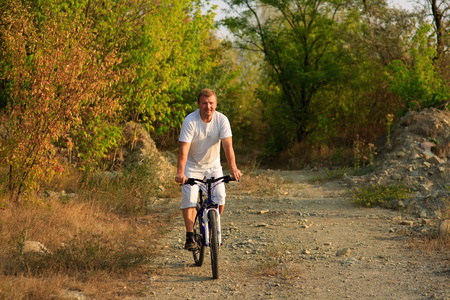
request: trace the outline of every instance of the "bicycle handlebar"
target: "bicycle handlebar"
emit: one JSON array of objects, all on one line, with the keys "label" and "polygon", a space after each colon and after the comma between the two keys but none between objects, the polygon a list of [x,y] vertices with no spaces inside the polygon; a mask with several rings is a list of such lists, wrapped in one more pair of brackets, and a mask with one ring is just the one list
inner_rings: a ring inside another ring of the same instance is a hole
[{"label": "bicycle handlebar", "polygon": [[209,182],[212,183],[214,183],[222,180],[225,183],[227,183],[231,181],[236,181],[233,176],[229,175],[227,175],[222,177],[216,178],[204,179],[188,178],[185,182],[185,184],[193,185],[197,183],[197,182],[201,183],[205,183],[205,184]]}]

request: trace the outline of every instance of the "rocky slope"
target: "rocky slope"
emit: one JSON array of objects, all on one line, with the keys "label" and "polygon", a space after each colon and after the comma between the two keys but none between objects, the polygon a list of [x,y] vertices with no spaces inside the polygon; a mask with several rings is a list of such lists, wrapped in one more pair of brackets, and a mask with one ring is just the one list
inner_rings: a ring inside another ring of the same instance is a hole
[{"label": "rocky slope", "polygon": [[376,184],[387,185],[400,183],[411,189],[414,193],[413,198],[399,203],[411,213],[424,218],[447,218],[442,214],[450,195],[450,112],[430,108],[417,112],[409,112],[395,125],[391,135],[378,145],[378,155],[376,161],[376,167],[374,172],[359,178],[348,178],[347,181],[353,185],[366,184]]}]

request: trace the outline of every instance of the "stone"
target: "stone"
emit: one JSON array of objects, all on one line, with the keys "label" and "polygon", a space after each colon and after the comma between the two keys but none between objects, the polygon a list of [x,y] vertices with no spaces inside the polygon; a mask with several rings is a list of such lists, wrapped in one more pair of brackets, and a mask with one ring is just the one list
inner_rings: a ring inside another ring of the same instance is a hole
[{"label": "stone", "polygon": [[419,146],[426,152],[430,152],[431,154],[431,148],[436,146],[435,144],[429,141],[425,141],[427,140],[423,141]]},{"label": "stone", "polygon": [[395,173],[390,177],[394,180],[400,180],[402,179],[402,175],[398,173]]},{"label": "stone", "polygon": [[423,225],[430,225],[431,224],[431,220],[429,219],[423,219],[422,222]]},{"label": "stone", "polygon": [[348,248],[344,248],[342,249],[341,249],[336,252],[336,256],[344,256],[346,257],[350,255],[350,249]]},{"label": "stone", "polygon": [[410,157],[410,160],[416,160],[420,158],[420,155],[415,152],[413,152]]},{"label": "stone", "polygon": [[23,245],[23,249],[22,250],[24,255],[28,255],[33,254],[39,256],[43,256],[47,255],[52,254],[44,245],[39,242],[35,241],[25,241]]},{"label": "stone", "polygon": [[412,226],[414,225],[414,222],[409,220],[404,220],[400,222],[401,225]]},{"label": "stone", "polygon": [[406,155],[404,151],[398,151],[396,154],[397,157],[401,158],[405,156],[406,156]]},{"label": "stone", "polygon": [[76,290],[75,290],[62,290],[59,295],[60,299],[75,300],[84,300],[88,298],[81,292]]},{"label": "stone", "polygon": [[427,161],[429,163],[434,165],[438,165],[443,163],[444,161],[440,158],[436,156],[434,156],[430,157]]},{"label": "stone", "polygon": [[439,228],[439,235],[443,238],[449,237],[450,235],[450,220],[444,220],[441,224]]}]

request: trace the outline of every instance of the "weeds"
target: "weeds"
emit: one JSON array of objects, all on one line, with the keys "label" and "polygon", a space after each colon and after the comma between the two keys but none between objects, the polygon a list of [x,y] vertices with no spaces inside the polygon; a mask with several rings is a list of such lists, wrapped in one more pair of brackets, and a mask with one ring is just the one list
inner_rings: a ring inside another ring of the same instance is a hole
[{"label": "weeds", "polygon": [[388,149],[390,149],[392,148],[391,139],[392,128],[394,117],[394,115],[393,114],[389,114],[386,116],[386,120],[387,136],[386,134],[387,140],[387,145]]},{"label": "weeds", "polygon": [[159,197],[178,197],[180,192],[179,187],[171,180],[162,180],[158,177],[161,170],[157,162],[157,158],[147,158],[131,168],[124,170],[123,175],[119,175],[119,173],[108,173],[101,175],[94,175],[89,178],[85,187],[83,197],[97,203],[107,210],[111,209],[116,213],[124,215],[147,215],[152,209],[152,205],[155,199]]},{"label": "weeds", "polygon": [[353,145],[354,159],[354,175],[361,175],[363,172],[372,171],[374,170],[375,164],[376,148],[374,144],[370,143],[366,144],[366,142],[360,139],[358,135],[357,135]]},{"label": "weeds", "polygon": [[266,253],[266,259],[256,267],[256,275],[260,276],[277,277],[284,279],[291,279],[295,277],[299,276],[299,270],[284,264],[282,258],[288,250],[292,250],[292,247],[288,245],[281,245],[275,246],[269,248]]},{"label": "weeds", "polygon": [[343,177],[347,174],[353,174],[353,170],[348,167],[341,167],[343,168],[333,169],[327,169],[326,171],[326,175],[322,176],[316,176],[314,177],[309,181],[314,182],[322,182],[332,180],[339,179]]},{"label": "weeds", "polygon": [[[154,214],[153,199],[179,194],[179,189],[170,181],[166,184],[157,184],[162,179],[155,177],[159,166],[151,160],[145,160],[137,167],[123,172],[123,176],[115,178],[91,176],[82,186],[78,184],[83,175],[67,168],[66,178],[57,179],[47,184],[46,188],[60,190],[57,192],[32,195],[19,205],[11,202],[6,195],[0,195],[0,254],[2,258],[0,262],[0,299],[44,299],[57,298],[60,291],[74,286],[80,287],[87,293],[91,290],[100,295],[99,285],[109,292],[116,287],[115,282],[123,280],[123,273],[132,274],[156,255],[155,241],[162,233],[167,223],[171,221],[175,211],[171,208],[163,213]],[[38,241],[48,249],[49,253],[42,255],[26,254],[23,250],[25,241]],[[64,190],[77,194],[69,197]]]},{"label": "weeds", "polygon": [[241,191],[250,194],[257,194],[260,196],[264,195],[267,196],[273,196],[279,194],[283,184],[284,180],[278,172],[259,172],[255,170],[250,172],[243,170],[244,176],[240,179],[239,184],[230,184],[226,187],[237,192]]},{"label": "weeds", "polygon": [[351,202],[358,206],[372,207],[376,206],[380,206],[389,208],[393,207],[393,200],[403,200],[409,198],[411,194],[411,191],[400,184],[394,184],[388,186],[378,185],[374,185],[360,188],[353,190],[352,194],[352,198]]}]

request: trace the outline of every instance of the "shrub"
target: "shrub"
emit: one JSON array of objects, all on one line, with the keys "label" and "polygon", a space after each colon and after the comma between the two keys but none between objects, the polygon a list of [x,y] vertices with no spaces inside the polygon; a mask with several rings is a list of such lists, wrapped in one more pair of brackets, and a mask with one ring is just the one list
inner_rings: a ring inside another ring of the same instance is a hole
[{"label": "shrub", "polygon": [[373,185],[359,188],[353,191],[352,196],[351,202],[358,206],[372,207],[377,206],[388,207],[392,207],[393,201],[396,200],[401,200],[409,198],[411,191],[402,185],[400,184],[396,184],[385,186],[377,184],[378,185]]}]

